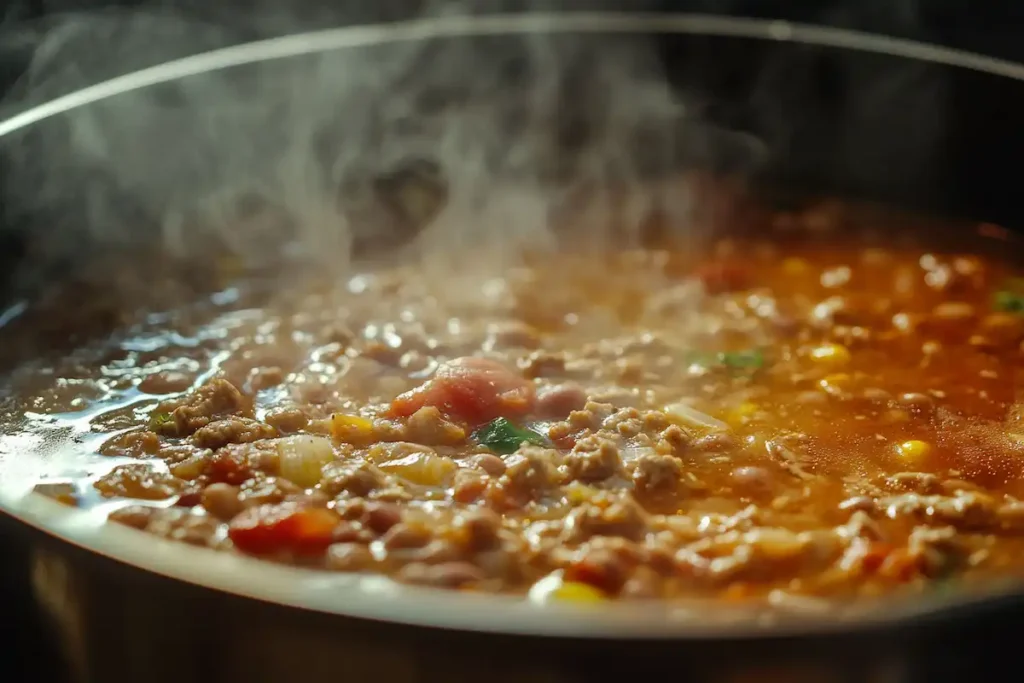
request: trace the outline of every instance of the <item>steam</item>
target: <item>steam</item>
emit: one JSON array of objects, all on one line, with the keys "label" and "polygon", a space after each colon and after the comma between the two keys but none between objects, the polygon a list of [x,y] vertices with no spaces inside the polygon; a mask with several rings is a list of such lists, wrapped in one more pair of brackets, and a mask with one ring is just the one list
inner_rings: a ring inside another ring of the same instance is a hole
[{"label": "steam", "polygon": [[[650,40],[640,35],[542,33],[394,41],[272,60],[198,74],[104,99],[51,119],[13,138],[14,174],[7,174],[21,211],[37,215],[44,210],[50,223],[42,246],[47,260],[70,257],[89,247],[162,243],[166,252],[189,258],[223,246],[250,264],[273,262],[287,253],[344,268],[363,252],[402,249],[412,258],[486,246],[500,254],[553,245],[569,215],[591,245],[637,240],[644,221],[656,210],[672,225],[684,225],[693,207],[678,183],[664,183],[695,157],[695,142],[716,154],[722,145],[752,161],[759,151],[755,142],[736,134],[703,128],[669,85]],[[166,16],[108,14],[64,22],[46,35],[22,92],[35,102],[138,67],[237,42],[243,32],[185,19],[170,22]],[[437,3],[421,13],[438,21],[467,12],[506,9],[497,5]]]}]

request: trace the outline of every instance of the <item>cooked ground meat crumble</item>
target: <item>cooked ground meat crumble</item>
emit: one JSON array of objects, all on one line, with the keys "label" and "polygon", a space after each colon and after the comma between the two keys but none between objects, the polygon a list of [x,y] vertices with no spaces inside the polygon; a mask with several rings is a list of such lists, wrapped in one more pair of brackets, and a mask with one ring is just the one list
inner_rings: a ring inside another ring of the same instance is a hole
[{"label": "cooked ground meat crumble", "polygon": [[37,489],[72,506],[109,505],[110,520],[187,543],[330,571],[383,573],[405,582],[465,590],[524,593],[538,600],[642,599],[705,596],[744,602],[782,593],[822,597],[870,596],[1024,571],[1024,404],[1018,394],[1024,326],[1024,288],[1004,262],[924,247],[779,239],[720,243],[698,253],[653,249],[604,254],[537,256],[482,276],[475,267],[440,278],[414,267],[389,268],[265,296],[236,283],[188,310],[127,316],[123,334],[14,375],[19,395],[6,420],[25,432],[60,420],[101,436],[87,475],[43,481]]}]

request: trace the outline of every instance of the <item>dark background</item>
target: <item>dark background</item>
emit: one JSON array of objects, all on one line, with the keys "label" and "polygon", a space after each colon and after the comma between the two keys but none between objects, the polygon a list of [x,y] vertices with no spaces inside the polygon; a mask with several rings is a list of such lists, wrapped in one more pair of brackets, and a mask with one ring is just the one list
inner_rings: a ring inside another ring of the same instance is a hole
[{"label": "dark background", "polygon": [[[801,158],[786,160],[781,175],[818,182],[822,193],[842,193],[904,203],[938,212],[1013,225],[1024,224],[1024,208],[1018,208],[1013,177],[1007,174],[979,179],[976,168],[1013,168],[1024,151],[1024,127],[1008,125],[1024,107],[1024,88],[1005,88],[1006,81],[948,70],[932,80],[943,80],[942,120],[946,130],[931,145],[943,149],[942,179],[928,179],[928,190],[911,199],[900,169],[892,168],[877,178],[852,178],[850,169],[866,166],[886,171],[876,157],[899,154],[889,147],[915,131],[912,116],[931,119],[929,111],[919,111],[928,94],[885,91],[886,111],[872,112],[867,100],[880,97],[871,88],[883,77],[895,75],[896,89],[903,88],[896,73],[909,63],[830,54],[826,49],[784,60],[776,68],[775,82],[765,86],[762,67],[775,56],[759,48],[723,64],[694,38],[680,49],[676,38],[667,38],[663,51],[670,72],[688,87],[695,84],[721,102],[725,125],[746,130],[776,146],[782,156],[793,152],[771,139],[771,132],[757,129],[764,103],[752,104],[752,93],[771,89],[770,98],[787,97],[778,115],[800,119],[775,123],[789,137],[800,136]],[[88,56],[91,81],[158,63],[194,50],[275,35],[358,22],[395,20],[451,0],[16,0],[0,4],[0,109],[30,93],[39,101],[89,83],[86,77],[53,93],[29,86],[23,74],[43,36],[63,18],[77,14],[145,13],[188,28],[165,29],[166,45],[147,44],[140,50],[130,21],[94,46],[94,53],[112,52],[98,71],[92,67],[104,56],[73,54],[72,61]],[[1024,61],[1024,4],[1004,0],[971,3],[965,0],[465,0],[459,4],[477,11],[533,8],[575,10],[679,11],[779,18],[883,34],[972,51],[1014,61]],[[902,122],[880,136],[876,134],[883,119],[902,117]],[[922,86],[912,73],[905,88]],[[817,157],[803,158],[812,149],[820,150]],[[181,31],[196,35],[183,41]],[[833,141],[845,137],[842,149]]]}]

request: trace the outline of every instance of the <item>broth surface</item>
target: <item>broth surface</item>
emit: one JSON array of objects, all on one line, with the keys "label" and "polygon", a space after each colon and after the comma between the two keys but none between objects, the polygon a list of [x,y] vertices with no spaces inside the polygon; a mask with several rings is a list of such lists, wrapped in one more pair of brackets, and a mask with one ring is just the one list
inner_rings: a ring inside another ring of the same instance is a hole
[{"label": "broth surface", "polygon": [[[464,590],[522,593],[540,601],[704,597],[753,602],[781,596],[851,597],[933,589],[1024,573],[1024,406],[1018,394],[1023,379],[1024,289],[1008,262],[947,248],[925,233],[912,242],[837,237],[722,240],[697,251],[648,249],[611,253],[537,254],[515,264],[482,257],[455,268],[398,267],[373,270],[342,281],[311,277],[285,290],[242,279],[182,307],[119,307],[118,332],[23,366],[12,375],[5,407],[7,458],[32,458],[9,448],[18,438],[53,429],[75,431],[87,458],[44,466],[37,490],[70,505],[100,509],[113,521],[183,542],[331,571],[384,573],[404,582]],[[96,313],[52,312],[17,322],[65,341],[68,320],[95,323]]]}]

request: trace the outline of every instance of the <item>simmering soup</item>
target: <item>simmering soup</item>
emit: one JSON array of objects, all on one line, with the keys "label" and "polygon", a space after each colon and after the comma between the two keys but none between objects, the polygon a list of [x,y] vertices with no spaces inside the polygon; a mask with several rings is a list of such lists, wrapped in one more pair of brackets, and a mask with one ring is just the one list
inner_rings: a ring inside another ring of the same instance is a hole
[{"label": "simmering soup", "polygon": [[[1024,573],[1024,362],[1024,286],[1008,261],[947,247],[929,231],[902,240],[810,231],[798,238],[781,231],[684,249],[541,253],[519,260],[468,259],[455,270],[407,266],[372,269],[340,279],[310,277],[283,292],[243,278],[185,306],[118,308],[117,332],[22,366],[13,375],[5,419],[9,436],[60,428],[75,431],[85,457],[66,473],[50,471],[36,489],[69,505],[104,510],[111,522],[194,545],[332,572],[376,572],[404,582],[452,589],[523,594],[540,601],[709,597],[732,601],[760,601],[788,595],[845,598],[914,591]],[[94,323],[81,294],[18,324],[64,330],[69,316]],[[785,215],[775,221],[813,227],[810,215]]]}]

